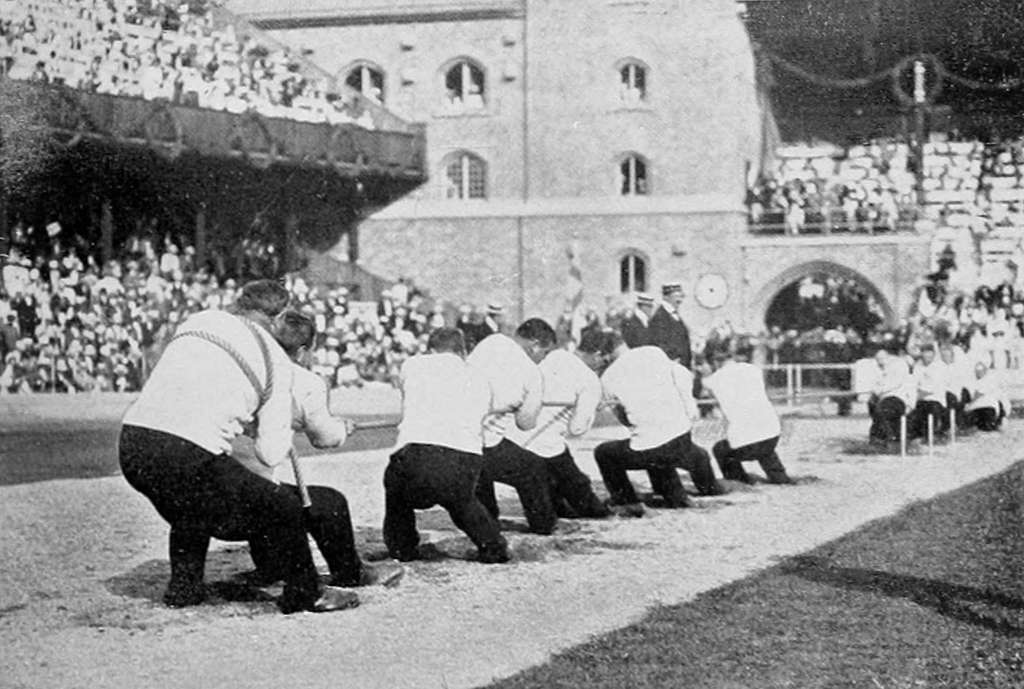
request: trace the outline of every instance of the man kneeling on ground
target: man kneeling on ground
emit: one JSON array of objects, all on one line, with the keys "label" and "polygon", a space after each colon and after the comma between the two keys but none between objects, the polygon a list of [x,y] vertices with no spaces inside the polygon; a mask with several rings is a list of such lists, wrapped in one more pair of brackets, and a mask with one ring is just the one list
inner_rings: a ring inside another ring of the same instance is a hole
[{"label": "man kneeling on ground", "polygon": [[693,395],[693,376],[685,367],[672,361],[657,347],[645,346],[630,350],[618,333],[589,331],[581,340],[578,350],[592,369],[604,370],[601,379],[605,400],[614,404],[619,420],[631,428],[632,438],[602,443],[595,450],[595,459],[610,495],[613,511],[623,516],[643,516],[644,509],[627,474],[628,470],[647,470],[653,491],[663,496],[667,507],[679,508],[693,505],[675,469],[681,468],[688,470],[699,493],[703,495],[718,495],[724,492],[714,476],[709,455],[691,442],[692,422],[699,414]]},{"label": "man kneeling on ground", "polygon": [[[293,430],[305,433],[313,446],[319,449],[337,448],[344,444],[352,429],[351,422],[332,415],[329,409],[327,388],[323,378],[309,370],[312,346],[315,338],[315,325],[312,319],[296,311],[286,311],[277,318],[274,336],[293,362],[292,410]],[[363,563],[357,553],[350,513],[345,496],[334,488],[312,484],[308,489],[311,505],[305,511],[307,530],[315,541],[329,568],[332,586],[352,587],[378,584],[388,586],[396,585],[404,573],[403,568],[380,565],[372,567]],[[250,540],[250,550],[257,572],[249,579],[256,584],[269,584],[283,577],[279,566],[280,558],[273,554],[265,537]],[[243,444],[235,446],[233,456],[249,469],[270,480],[274,480],[274,468],[264,464]],[[299,487],[287,485],[296,495],[300,497]]]},{"label": "man kneeling on ground", "polygon": [[428,341],[428,353],[409,358],[401,367],[402,415],[397,444],[384,475],[385,498],[384,539],[391,557],[403,562],[419,558],[415,511],[439,505],[446,509],[455,525],[467,535],[478,548],[479,560],[484,563],[508,562],[507,542],[501,534],[498,523],[479,500],[476,493],[482,465],[482,425],[490,405],[490,391],[485,380],[474,373],[464,360],[465,348],[462,331],[452,328],[440,328],[432,333]]},{"label": "man kneeling on ground", "polygon": [[728,351],[719,351],[712,355],[714,371],[706,370],[703,383],[718,403],[727,424],[727,438],[716,443],[712,449],[724,478],[750,484],[754,482],[741,463],[748,461],[758,461],[771,484],[793,484],[778,456],[776,450],[781,430],[778,416],[767,395],[763,373],[750,363],[736,361]]}]

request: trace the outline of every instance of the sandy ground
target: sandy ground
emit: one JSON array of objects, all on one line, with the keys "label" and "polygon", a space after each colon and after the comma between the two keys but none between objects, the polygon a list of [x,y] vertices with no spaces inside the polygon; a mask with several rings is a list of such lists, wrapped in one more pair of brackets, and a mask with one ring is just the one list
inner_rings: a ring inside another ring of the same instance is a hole
[{"label": "sandy ground", "polygon": [[[513,564],[487,567],[464,559],[471,546],[439,511],[420,513],[424,538],[437,544],[438,558],[413,564],[398,589],[362,588],[360,608],[327,615],[279,615],[268,591],[230,586],[231,576],[251,568],[244,545],[219,543],[209,557],[207,581],[220,583],[213,603],[186,610],[169,610],[158,604],[167,576],[166,527],[144,499],[117,477],[88,480],[60,480],[0,488],[0,687],[303,687],[473,687],[543,661],[552,653],[638,619],[652,605],[677,603],[833,538],[902,507],[1003,470],[1017,460],[1024,424],[1013,420],[1001,434],[977,435],[955,445],[917,451],[906,459],[867,451],[865,417],[789,419],[781,450],[782,459],[803,483],[798,487],[737,486],[725,497],[698,500],[701,509],[677,511],[651,509],[644,520],[576,521],[576,529],[548,538],[512,532]],[[384,502],[380,482],[387,450],[305,458],[310,481],[339,486],[349,498],[364,552],[371,559],[383,557],[379,534]],[[616,429],[598,429],[575,447],[582,468],[596,476],[591,450],[599,440],[618,434]],[[498,493],[513,526],[520,524],[512,493]]]}]

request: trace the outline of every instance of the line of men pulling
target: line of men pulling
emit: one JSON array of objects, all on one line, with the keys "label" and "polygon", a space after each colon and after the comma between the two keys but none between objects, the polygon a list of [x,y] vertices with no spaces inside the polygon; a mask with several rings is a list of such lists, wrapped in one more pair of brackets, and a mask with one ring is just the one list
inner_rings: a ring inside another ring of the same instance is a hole
[{"label": "line of men pulling", "polygon": [[[692,441],[691,430],[698,415],[693,373],[659,347],[643,344],[632,349],[617,332],[588,331],[574,352],[556,348],[556,333],[544,320],[533,318],[522,323],[512,336],[491,333],[467,354],[464,335],[458,328],[440,328],[430,335],[426,353],[408,359],[401,368],[402,413],[397,444],[384,473],[385,509],[383,536],[390,557],[404,563],[421,557],[415,511],[440,505],[476,546],[480,563],[508,562],[508,543],[502,534],[494,483],[503,483],[516,489],[531,533],[556,533],[560,518],[637,517],[645,510],[626,472],[646,469],[654,492],[668,509],[693,505],[676,471],[686,469],[700,495],[715,496],[725,492],[713,472],[710,454]],[[359,604],[352,587],[396,583],[403,571],[399,565],[366,565],[357,554],[348,506],[342,493],[325,486],[310,486],[311,506],[304,509],[299,488],[276,481],[274,470],[291,456],[293,431],[304,431],[317,448],[344,444],[352,426],[329,413],[326,385],[305,367],[314,335],[313,323],[300,313],[287,311],[288,294],[277,282],[259,281],[245,285],[232,311],[203,311],[182,323],[123,422],[118,452],[124,475],[169,524],[171,575],[164,601],[171,606],[196,605],[204,600],[204,562],[210,539],[249,541],[257,582],[285,581],[279,605],[284,612],[339,610]],[[720,353],[701,372],[725,419],[728,436],[712,449],[726,479],[753,482],[742,464],[759,461],[770,483],[792,483],[776,453],[780,426],[759,370]],[[629,439],[601,442],[593,453],[610,499],[601,501],[571,455],[567,439],[587,433],[601,405],[608,405],[631,431]],[[312,535],[330,569],[328,584],[320,585],[306,535]],[[251,451],[241,451],[238,440],[250,436]]]},{"label": "line of men pulling", "polygon": [[872,444],[881,447],[900,441],[901,423],[906,423],[907,440],[928,438],[930,424],[933,438],[942,438],[951,432],[951,422],[959,432],[974,429],[985,431],[996,431],[1012,409],[998,370],[991,369],[986,363],[972,359],[967,352],[951,343],[923,344],[917,359],[892,354],[883,348],[877,351],[873,360],[865,360],[857,365],[857,392],[868,395],[868,410],[872,421],[868,436]]}]

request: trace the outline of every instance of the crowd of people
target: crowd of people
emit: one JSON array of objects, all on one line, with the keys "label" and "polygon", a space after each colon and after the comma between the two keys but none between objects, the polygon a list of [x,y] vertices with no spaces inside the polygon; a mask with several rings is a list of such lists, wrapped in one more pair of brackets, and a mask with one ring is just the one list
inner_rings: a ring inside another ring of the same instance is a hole
[{"label": "crowd of people", "polygon": [[[102,262],[86,245],[57,235],[41,250],[24,241],[14,241],[0,262],[0,394],[46,392],[137,392],[179,323],[200,309],[229,307],[237,295],[237,280],[214,268],[221,261],[199,266],[194,248],[178,238],[133,236],[125,244],[118,259]],[[472,343],[501,328],[502,307],[494,303],[483,309],[465,305],[457,312],[450,304],[438,302],[404,279],[385,290],[375,303],[353,301],[346,287],[309,286],[299,274],[288,274],[284,279],[296,306],[315,319],[316,339],[312,349],[315,371],[335,386],[361,385],[370,381],[394,384],[403,360],[422,350],[431,331],[446,324],[457,324]],[[242,280],[267,261],[266,244],[255,241],[243,248],[234,273]],[[25,240],[27,234],[19,224],[11,236]]]},{"label": "crowd of people", "polygon": [[[923,143],[919,163],[909,143],[897,139],[877,140],[845,148],[829,145],[779,147],[773,169],[760,177],[748,190],[747,204],[752,224],[790,233],[845,231],[868,232],[892,231],[921,220],[948,227],[969,227],[980,237],[1004,227],[1024,227],[1024,154],[1021,139],[995,141],[961,140],[955,131],[942,139]],[[921,195],[917,190],[916,167],[921,166]]]},{"label": "crowd of people", "polygon": [[372,112],[355,97],[342,97],[325,76],[316,74],[291,49],[278,45],[249,26],[237,31],[233,23],[216,21],[206,2],[171,2],[161,0],[0,0],[0,71],[13,79],[54,83],[91,92],[166,101],[239,114],[252,111],[261,115],[315,123],[354,124],[372,130],[375,126]]}]

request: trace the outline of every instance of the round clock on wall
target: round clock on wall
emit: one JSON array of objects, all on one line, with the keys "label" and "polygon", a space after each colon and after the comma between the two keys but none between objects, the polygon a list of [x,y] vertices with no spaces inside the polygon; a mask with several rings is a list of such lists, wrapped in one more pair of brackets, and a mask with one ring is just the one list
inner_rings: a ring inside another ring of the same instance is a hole
[{"label": "round clock on wall", "polygon": [[710,309],[715,309],[719,308],[725,304],[728,298],[728,285],[725,277],[717,273],[706,273],[697,279],[695,291],[695,297],[698,303],[705,308]]}]

